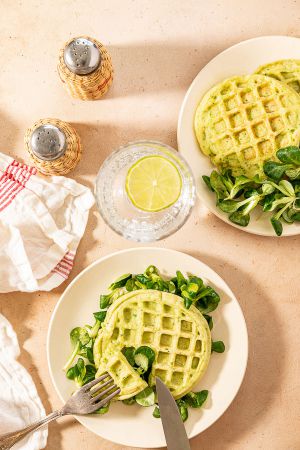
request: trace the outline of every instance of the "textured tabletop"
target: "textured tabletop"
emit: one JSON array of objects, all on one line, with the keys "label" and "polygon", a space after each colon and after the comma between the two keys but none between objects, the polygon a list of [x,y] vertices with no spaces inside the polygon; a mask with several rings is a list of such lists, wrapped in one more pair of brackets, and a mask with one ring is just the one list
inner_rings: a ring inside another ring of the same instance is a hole
[{"label": "textured tabletop", "polygon": [[[72,123],[82,139],[83,159],[70,176],[92,188],[99,165],[110,152],[131,140],[152,138],[176,147],[176,128],[179,109],[186,90],[198,72],[210,59],[230,45],[255,36],[277,34],[297,36],[300,26],[300,2],[288,0],[254,0],[247,2],[236,0],[168,0],[104,0],[100,1],[32,0],[0,0],[1,55],[0,86],[0,150],[28,162],[23,143],[24,131],[36,120],[45,117],[56,117]],[[243,384],[235,400],[225,414],[206,432],[192,440],[192,449],[211,450],[300,450],[299,406],[300,402],[299,347],[300,332],[299,275],[298,237],[279,239],[254,236],[226,225],[207,211],[200,201],[186,225],[175,235],[156,244],[186,252],[204,261],[224,278],[239,299],[247,321],[250,341],[249,364]],[[50,380],[46,358],[46,337],[49,320],[55,305],[68,282],[50,293],[0,295],[0,310],[13,324],[23,348],[20,360],[32,375],[47,412],[61,405]],[[70,37],[81,34],[91,35],[103,42],[111,53],[115,70],[115,81],[106,98],[95,102],[83,102],[72,100],[63,89],[56,70],[59,49]],[[91,262],[113,251],[134,246],[112,232],[104,223],[95,208],[91,212],[87,229],[79,249],[69,281]],[[69,418],[50,425],[47,449],[54,450],[120,449],[121,447],[102,440],[88,431],[73,419]]]}]

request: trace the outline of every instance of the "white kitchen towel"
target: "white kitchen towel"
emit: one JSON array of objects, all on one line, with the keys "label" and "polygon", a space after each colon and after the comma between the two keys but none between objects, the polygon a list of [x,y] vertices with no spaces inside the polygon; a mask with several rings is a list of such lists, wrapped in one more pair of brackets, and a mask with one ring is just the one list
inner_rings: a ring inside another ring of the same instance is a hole
[{"label": "white kitchen towel", "polygon": [[[4,434],[10,432],[21,429],[34,422],[39,420],[45,416],[45,412],[31,377],[22,365],[15,360],[20,353],[17,337],[11,325],[4,316],[0,314],[0,434]],[[45,448],[48,434],[47,427],[30,435],[14,446],[14,449],[31,450],[37,450]]]},{"label": "white kitchen towel", "polygon": [[21,163],[0,152],[0,292],[20,291],[29,292],[40,290],[48,291],[58,286],[68,277],[73,265],[74,256],[81,238],[85,230],[88,218],[89,210],[94,203],[94,197],[91,190],[69,178],[58,176],[47,177],[37,176],[35,168]]}]

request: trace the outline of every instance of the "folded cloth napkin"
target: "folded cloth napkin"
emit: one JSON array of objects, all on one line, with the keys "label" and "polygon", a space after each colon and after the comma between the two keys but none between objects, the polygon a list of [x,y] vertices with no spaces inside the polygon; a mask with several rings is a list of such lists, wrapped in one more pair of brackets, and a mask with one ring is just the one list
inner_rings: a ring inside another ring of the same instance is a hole
[{"label": "folded cloth napkin", "polygon": [[29,292],[40,290],[48,291],[58,286],[68,277],[73,265],[74,256],[80,240],[86,228],[89,210],[94,203],[93,193],[86,187],[66,177],[54,176],[45,178],[36,175],[36,169],[21,163],[0,152],[0,292],[20,291]]},{"label": "folded cloth napkin", "polygon": [[[11,326],[4,316],[0,314],[0,434],[4,434],[10,432],[23,428],[44,417],[45,412],[31,377],[21,364],[16,361],[20,351],[16,335]],[[46,427],[40,431],[31,434],[19,443],[14,446],[15,449],[30,450],[37,450],[45,448],[48,434]]]}]

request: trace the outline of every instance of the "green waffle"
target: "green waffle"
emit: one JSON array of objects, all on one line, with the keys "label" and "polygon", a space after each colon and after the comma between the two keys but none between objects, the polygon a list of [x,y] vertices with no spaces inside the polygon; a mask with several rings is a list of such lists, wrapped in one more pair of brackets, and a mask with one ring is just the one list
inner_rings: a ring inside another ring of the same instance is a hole
[{"label": "green waffle", "polygon": [[259,67],[254,73],[271,77],[275,79],[284,83],[295,90],[299,95],[300,91],[300,60],[294,59],[285,59],[266,64]]},{"label": "green waffle", "polygon": [[150,374],[150,384],[155,384],[155,377],[159,376],[169,388],[175,398],[179,398],[188,393],[205,372],[210,359],[211,349],[211,334],[206,320],[200,312],[192,305],[189,310],[184,307],[182,298],[173,294],[154,290],[137,290],[124,295],[114,302],[109,309],[101,331],[94,346],[94,353],[95,363],[99,368],[96,375],[100,375],[107,370],[121,389],[120,400],[135,395],[146,387],[141,385],[139,376],[134,390],[133,374],[137,375],[133,368],[128,364],[121,352],[124,347],[132,347],[137,348],[143,345],[151,347],[154,351],[156,356]]},{"label": "green waffle", "polygon": [[203,153],[209,157],[214,165],[222,172],[230,168],[234,176],[244,175],[251,178],[257,175],[264,178],[263,165],[266,160],[276,160],[276,152],[279,148],[290,145],[298,145],[300,136],[300,96],[289,86],[270,77],[262,75],[250,75],[248,76],[236,76],[225,80],[213,87],[203,98],[200,102],[195,113],[194,126],[196,137]]}]

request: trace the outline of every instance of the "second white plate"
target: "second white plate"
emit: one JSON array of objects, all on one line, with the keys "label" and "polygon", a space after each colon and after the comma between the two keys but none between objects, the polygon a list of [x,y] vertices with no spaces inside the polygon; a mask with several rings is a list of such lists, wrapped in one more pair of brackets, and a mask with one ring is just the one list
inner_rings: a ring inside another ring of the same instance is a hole
[{"label": "second white plate", "polygon": [[[213,354],[207,371],[195,390],[208,389],[210,393],[208,400],[201,410],[189,410],[190,417],[186,423],[187,435],[192,438],[214,423],[226,410],[239,390],[246,369],[248,353],[248,341],[245,321],[238,302],[228,286],[215,272],[202,262],[186,254],[171,250],[156,248],[136,248],[115,253],[96,261],[77,276],[67,288],[56,306],[50,323],[47,346],[48,360],[51,377],[57,392],[62,401],[66,401],[74,390],[74,384],[67,379],[62,369],[70,353],[69,333],[73,328],[93,321],[93,312],[98,310],[99,295],[106,292],[109,284],[123,273],[142,273],[149,264],[157,265],[163,275],[173,276],[177,270],[198,275],[207,283],[214,287],[221,297],[220,307],[213,313],[214,326],[212,334],[214,340],[223,340],[227,349],[224,354]],[[130,407],[118,402],[111,405],[109,412],[104,416],[95,415],[76,417],[80,422],[90,430],[104,438],[124,446],[150,448],[166,446],[161,421],[152,417],[153,407],[145,408],[135,405]]]},{"label": "second white plate", "polygon": [[[206,186],[202,180],[202,175],[209,175],[214,168],[210,161],[200,150],[194,134],[193,126],[195,110],[202,97],[212,86],[228,77],[253,73],[259,66],[276,60],[292,58],[299,59],[300,51],[300,39],[286,36],[265,36],[244,41],[225,50],[210,61],[199,73],[188,90],[182,105],[179,117],[177,135],[179,151],[184,155],[194,173],[197,190],[199,197],[212,212],[224,221],[240,229],[250,233],[267,236],[276,236],[266,214],[254,211],[248,226],[244,228],[236,225],[229,221],[228,216],[217,208],[215,196]],[[283,237],[300,234],[300,223],[289,224],[284,225]]]}]

